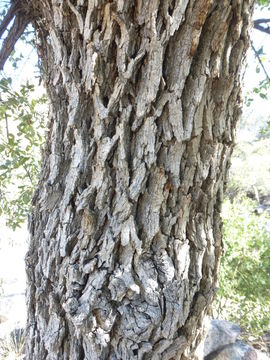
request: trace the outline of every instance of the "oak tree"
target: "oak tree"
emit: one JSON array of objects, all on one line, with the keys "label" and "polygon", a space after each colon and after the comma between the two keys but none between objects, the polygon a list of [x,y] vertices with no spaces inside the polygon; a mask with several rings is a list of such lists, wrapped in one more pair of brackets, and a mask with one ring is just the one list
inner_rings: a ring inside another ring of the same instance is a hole
[{"label": "oak tree", "polygon": [[249,42],[248,34],[254,0],[148,0],[114,1],[94,0],[28,0],[13,2],[0,28],[0,33],[13,20],[0,55],[0,67],[2,67],[17,39],[29,22],[33,23],[37,36],[37,45],[50,101],[50,121],[39,184],[34,196],[29,228],[31,239],[26,261],[28,281],[27,359],[196,359],[196,347],[200,342],[202,321],[209,308],[216,291],[218,263],[222,250],[222,235],[220,209],[235,136],[235,128],[241,113],[241,67]]}]

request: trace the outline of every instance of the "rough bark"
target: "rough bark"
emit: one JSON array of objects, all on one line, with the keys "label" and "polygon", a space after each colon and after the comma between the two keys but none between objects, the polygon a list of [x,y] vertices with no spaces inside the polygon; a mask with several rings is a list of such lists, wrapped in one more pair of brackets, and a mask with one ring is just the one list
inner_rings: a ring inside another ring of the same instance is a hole
[{"label": "rough bark", "polygon": [[242,60],[248,45],[248,30],[253,1],[244,0],[228,1],[194,0],[112,1],[30,0],[36,19],[35,25],[40,37],[40,53],[43,63],[51,105],[49,132],[39,186],[33,201],[33,210],[29,225],[31,237],[27,258],[28,290],[28,336],[27,359],[92,359],[195,359],[194,352],[199,341],[202,319],[216,291],[217,269],[222,247],[220,209],[234,138],[235,127],[240,114],[241,97],[239,80]]}]

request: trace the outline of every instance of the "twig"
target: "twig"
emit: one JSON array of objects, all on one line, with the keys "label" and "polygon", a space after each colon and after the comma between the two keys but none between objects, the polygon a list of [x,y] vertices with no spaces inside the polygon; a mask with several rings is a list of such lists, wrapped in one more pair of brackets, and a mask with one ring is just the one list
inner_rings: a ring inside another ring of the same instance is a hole
[{"label": "twig", "polygon": [[32,176],[31,176],[29,171],[25,165],[23,165],[23,167],[30,181],[32,186],[34,186]]},{"label": "twig", "polygon": [[255,27],[254,28],[262,32],[264,32],[268,34],[270,34],[270,28],[268,27],[266,28],[258,24],[253,26]]},{"label": "twig", "polygon": [[7,142],[9,139],[9,133],[8,118],[6,112],[5,114],[5,118],[6,128]]},{"label": "twig", "polygon": [[255,48],[253,44],[253,42],[251,42],[251,45],[257,59],[258,59],[259,63],[263,70],[268,81],[270,82],[270,78],[267,72],[261,59],[259,55],[257,50]]},{"label": "twig", "polygon": [[265,27],[260,24],[266,24],[270,23],[270,19],[264,18],[260,19],[254,20],[253,24],[254,28],[262,32],[264,32],[268,34],[270,34],[270,29],[269,25],[266,27]]},{"label": "twig", "polygon": [[261,18],[263,19],[258,19],[253,21],[254,25],[257,25],[263,23],[269,23],[270,21],[270,19],[266,18]]}]

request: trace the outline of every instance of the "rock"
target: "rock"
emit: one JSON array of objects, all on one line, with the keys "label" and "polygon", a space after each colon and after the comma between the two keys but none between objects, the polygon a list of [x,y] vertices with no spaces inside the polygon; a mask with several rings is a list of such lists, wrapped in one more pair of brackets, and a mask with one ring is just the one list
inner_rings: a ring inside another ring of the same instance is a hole
[{"label": "rock", "polygon": [[236,341],[235,343],[226,345],[224,347],[217,350],[211,353],[203,359],[208,360],[257,360],[257,354],[254,348],[253,348],[247,344],[240,341]]},{"label": "rock", "polygon": [[208,329],[206,339],[204,345],[204,357],[206,358],[209,354],[214,352],[219,349],[224,348],[226,345],[235,343],[235,342],[241,331],[241,328],[237,325],[231,322],[223,320],[210,320],[208,325]]},{"label": "rock", "polygon": [[206,360],[265,360],[269,359],[267,355],[256,351],[253,347],[237,339],[241,332],[241,328],[237,325],[231,322],[223,320],[208,320],[208,324],[206,324],[206,328],[207,334],[205,341],[203,345],[203,351],[202,351],[204,355],[203,359]]}]

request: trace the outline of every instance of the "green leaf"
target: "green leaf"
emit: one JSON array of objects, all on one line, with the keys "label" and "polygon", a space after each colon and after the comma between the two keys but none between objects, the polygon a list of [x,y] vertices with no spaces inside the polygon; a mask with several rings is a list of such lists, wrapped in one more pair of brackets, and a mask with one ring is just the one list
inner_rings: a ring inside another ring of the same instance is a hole
[{"label": "green leaf", "polygon": [[[40,170],[40,150],[44,141],[44,120],[47,116],[37,110],[40,104],[46,103],[45,96],[33,98],[34,86],[29,83],[22,85],[18,91],[13,91],[11,79],[1,77],[0,82],[1,97],[0,102],[0,161],[1,159],[0,172],[1,206],[1,211],[7,220],[7,224],[14,229],[24,222],[31,205],[31,198],[34,187],[37,182]],[[14,192],[14,185],[12,185],[12,191],[7,191],[3,192],[3,189],[8,189],[11,184],[19,184]],[[6,121],[7,117],[10,125],[6,129]],[[15,120],[17,124],[15,129],[13,125]]]}]

